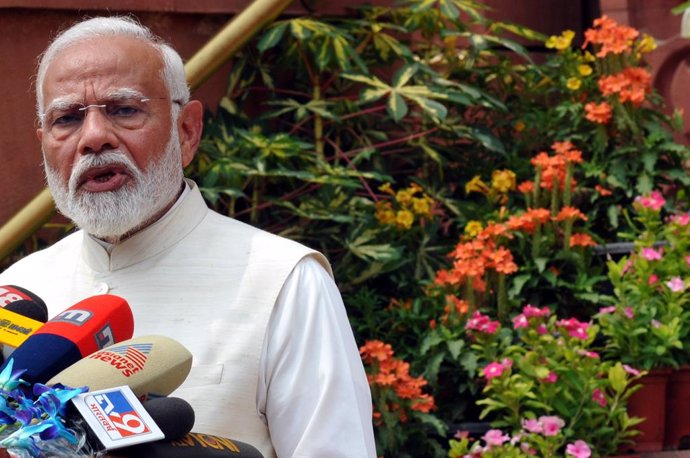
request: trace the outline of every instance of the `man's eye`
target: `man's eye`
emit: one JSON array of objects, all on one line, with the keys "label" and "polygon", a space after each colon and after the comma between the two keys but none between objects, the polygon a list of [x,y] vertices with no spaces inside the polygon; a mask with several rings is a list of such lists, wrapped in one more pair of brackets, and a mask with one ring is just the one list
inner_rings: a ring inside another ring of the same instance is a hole
[{"label": "man's eye", "polygon": [[79,113],[75,112],[70,112],[66,113],[57,114],[54,118],[53,125],[62,126],[66,126],[81,122],[84,116]]},{"label": "man's eye", "polygon": [[139,108],[133,105],[123,104],[114,104],[107,107],[108,115],[118,117],[130,117],[138,115],[141,111]]}]

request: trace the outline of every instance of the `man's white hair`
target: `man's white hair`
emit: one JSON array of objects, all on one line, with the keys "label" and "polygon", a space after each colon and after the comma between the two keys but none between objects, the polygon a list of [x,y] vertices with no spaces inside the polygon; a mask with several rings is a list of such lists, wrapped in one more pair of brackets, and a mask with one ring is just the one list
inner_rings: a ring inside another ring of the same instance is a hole
[{"label": "man's white hair", "polygon": [[[71,46],[97,37],[120,36],[136,38],[146,42],[159,51],[164,63],[162,75],[166,85],[170,99],[184,104],[189,101],[190,93],[186,80],[183,61],[179,54],[170,46],[144,26],[132,18],[123,16],[114,16],[112,17],[96,17],[79,22],[59,34],[52,42],[40,57],[36,79],[37,114],[41,120],[44,106],[43,83],[48,67],[62,51]],[[178,108],[177,103],[172,103],[173,120]]]}]

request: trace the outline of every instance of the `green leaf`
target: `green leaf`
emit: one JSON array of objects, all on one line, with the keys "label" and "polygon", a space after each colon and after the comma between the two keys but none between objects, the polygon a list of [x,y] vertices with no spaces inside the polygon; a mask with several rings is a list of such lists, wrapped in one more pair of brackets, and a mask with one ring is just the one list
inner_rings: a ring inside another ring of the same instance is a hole
[{"label": "green leaf", "polygon": [[418,66],[414,64],[410,65],[407,65],[399,69],[396,73],[393,79],[393,86],[396,88],[400,88],[407,84],[417,71],[418,70]]},{"label": "green leaf", "polygon": [[263,35],[260,41],[258,42],[257,47],[262,53],[278,44],[282,38],[289,24],[288,22],[277,22],[268,29]]},{"label": "green leaf", "polygon": [[388,101],[386,105],[388,114],[397,122],[404,118],[408,112],[408,108],[403,98],[400,94],[396,92],[392,92],[389,96]]},{"label": "green leaf", "polygon": [[465,345],[465,341],[460,339],[458,340],[447,341],[447,347],[453,358],[457,360],[460,355],[461,352]]}]

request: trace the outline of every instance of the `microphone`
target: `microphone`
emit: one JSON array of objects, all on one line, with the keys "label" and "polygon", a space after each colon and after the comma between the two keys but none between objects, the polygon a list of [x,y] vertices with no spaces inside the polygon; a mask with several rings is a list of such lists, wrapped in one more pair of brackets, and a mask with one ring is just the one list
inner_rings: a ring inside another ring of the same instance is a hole
[{"label": "microphone", "polygon": [[99,451],[117,449],[124,449],[155,440],[175,440],[183,438],[193,427],[195,416],[192,406],[181,398],[167,397],[156,398],[140,403],[133,397],[127,402],[128,392],[132,393],[127,386],[115,388],[80,395],[73,399],[69,417],[71,428],[86,431],[86,444],[87,449]]},{"label": "microphone", "polygon": [[108,458],[125,458],[136,457],[159,458],[264,458],[258,449],[246,443],[222,437],[212,435],[190,432],[179,440],[169,441],[157,441],[119,449],[108,454]]},{"label": "microphone", "polygon": [[44,323],[48,321],[48,310],[46,305],[42,299],[33,293],[21,287],[13,285],[0,286],[0,306],[7,310],[9,310],[39,322]]},{"label": "microphone", "polygon": [[47,385],[58,383],[68,386],[87,386],[93,391],[124,385],[128,385],[139,399],[166,396],[171,393],[183,383],[191,369],[192,355],[182,344],[168,337],[157,335],[135,337],[98,351],[79,360],[50,379]]},{"label": "microphone", "polygon": [[165,435],[165,439],[169,441],[174,441],[182,438],[191,431],[195,420],[195,414],[191,405],[183,399],[175,397],[160,397],[146,400],[142,404],[144,408],[149,414]]},{"label": "microphone", "polygon": [[22,343],[34,332],[48,320],[48,313],[47,306],[41,298],[25,289],[14,285],[0,286],[0,332],[0,346],[2,350],[3,361]]},{"label": "microphone", "polygon": [[62,312],[44,324],[13,352],[10,358],[0,367],[1,372],[10,361],[14,361],[13,369],[18,370],[25,369],[22,378],[29,383],[44,383],[57,373],[91,353],[120,341],[131,338],[134,326],[132,313],[128,304],[123,298],[113,295],[97,295],[85,299]]}]

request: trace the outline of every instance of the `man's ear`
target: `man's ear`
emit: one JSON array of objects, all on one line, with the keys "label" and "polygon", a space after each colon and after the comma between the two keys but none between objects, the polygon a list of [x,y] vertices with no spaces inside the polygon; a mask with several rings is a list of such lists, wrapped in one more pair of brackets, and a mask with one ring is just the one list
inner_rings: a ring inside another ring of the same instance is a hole
[{"label": "man's ear", "polygon": [[182,167],[186,167],[192,161],[199,145],[201,137],[203,125],[203,106],[201,102],[197,100],[192,100],[181,107],[177,122],[178,132],[181,150]]},{"label": "man's ear", "polygon": [[41,142],[42,142],[43,133],[43,129],[41,128],[37,128],[36,133],[37,137],[40,143]]}]

